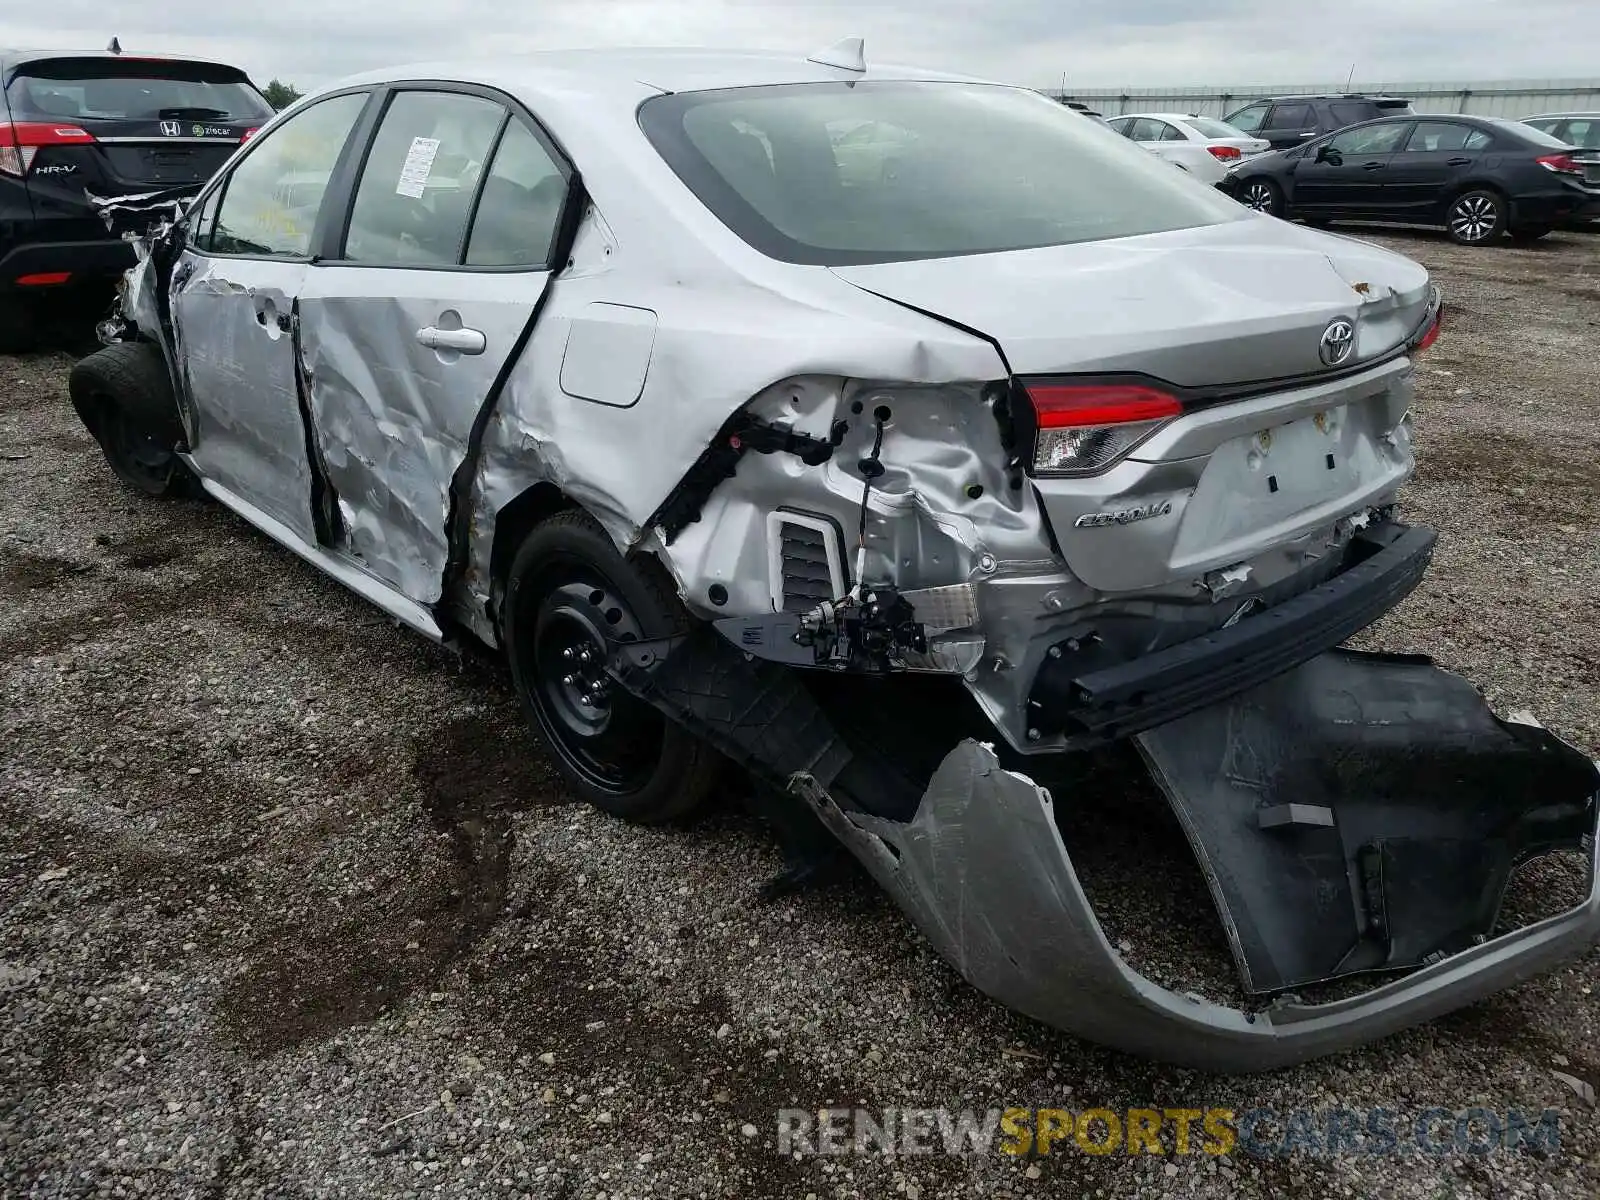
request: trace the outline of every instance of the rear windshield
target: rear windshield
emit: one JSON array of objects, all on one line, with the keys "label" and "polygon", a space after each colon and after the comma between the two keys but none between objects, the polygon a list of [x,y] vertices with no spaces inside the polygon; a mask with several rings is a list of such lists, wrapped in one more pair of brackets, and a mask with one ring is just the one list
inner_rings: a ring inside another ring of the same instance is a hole
[{"label": "rear windshield", "polygon": [[1252,136],[1221,121],[1203,117],[1187,117],[1183,122],[1207,138],[1226,138],[1230,139],[1245,138]]},{"label": "rear windshield", "polygon": [[640,126],[660,154],[700,200],[745,241],[771,257],[797,263],[840,265],[965,255],[1123,237],[1222,223],[1248,215],[1238,205],[1103,126],[1031,91],[996,85],[937,83],[797,84],[684,93],[653,98],[640,108]]},{"label": "rear windshield", "polygon": [[212,64],[172,61],[78,58],[64,58],[24,63],[5,92],[14,119],[40,118],[81,121],[110,120],[154,121],[166,119],[204,121],[258,120],[271,116],[271,109],[238,69]]},{"label": "rear windshield", "polygon": [[1500,129],[1515,136],[1518,140],[1541,148],[1558,149],[1569,149],[1569,144],[1547,132],[1532,127],[1520,122],[1497,118],[1485,118],[1487,122]]}]

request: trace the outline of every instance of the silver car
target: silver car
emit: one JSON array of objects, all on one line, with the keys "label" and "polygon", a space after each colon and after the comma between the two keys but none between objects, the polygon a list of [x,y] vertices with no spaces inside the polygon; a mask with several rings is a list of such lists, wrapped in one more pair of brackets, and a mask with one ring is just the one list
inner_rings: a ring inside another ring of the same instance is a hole
[{"label": "silver car", "polygon": [[[1268,1067],[1339,1049],[1460,1005],[1580,950],[1600,922],[1600,895],[1530,928],[1490,938],[1505,877],[1529,854],[1589,846],[1595,825],[1595,767],[1539,728],[1498,722],[1469,685],[1421,661],[1335,650],[1412,590],[1429,561],[1435,534],[1399,523],[1395,495],[1412,471],[1412,363],[1439,332],[1440,298],[1422,267],[1392,253],[1255,214],[1039,94],[998,84],[865,64],[857,42],[807,58],[694,52],[571,53],[383,71],[348,80],[282,112],[184,209],[153,196],[108,346],[75,367],[72,399],[120,477],[152,496],[198,488],[427,638],[478,641],[505,654],[533,723],[575,792],[621,818],[658,823],[694,811],[730,768],[753,774],[783,826],[825,830],[856,855],[975,986],[1037,1018],[1140,1053],[1226,1070]],[[1194,843],[1252,1002],[1245,1010],[1157,987],[1109,945],[1079,885],[1055,818],[1088,755],[1132,738]],[[1315,1006],[1290,989],[1359,972],[1401,975],[1363,994]]]}]

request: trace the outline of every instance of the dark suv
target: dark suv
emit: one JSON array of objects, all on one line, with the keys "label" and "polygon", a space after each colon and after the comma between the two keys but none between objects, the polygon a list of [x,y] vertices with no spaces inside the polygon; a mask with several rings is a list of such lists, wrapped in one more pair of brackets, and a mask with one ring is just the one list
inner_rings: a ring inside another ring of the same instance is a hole
[{"label": "dark suv", "polygon": [[112,236],[90,202],[90,196],[113,196],[172,189],[196,189],[273,114],[271,107],[239,68],[203,61],[103,53],[0,51],[0,351],[20,351],[32,345],[40,298],[67,290],[102,289],[135,261],[130,245]]},{"label": "dark suv", "polygon": [[1291,148],[1318,135],[1381,117],[1411,115],[1409,99],[1353,93],[1340,95],[1267,97],[1259,99],[1225,117],[1225,123],[1270,142],[1274,151]]}]

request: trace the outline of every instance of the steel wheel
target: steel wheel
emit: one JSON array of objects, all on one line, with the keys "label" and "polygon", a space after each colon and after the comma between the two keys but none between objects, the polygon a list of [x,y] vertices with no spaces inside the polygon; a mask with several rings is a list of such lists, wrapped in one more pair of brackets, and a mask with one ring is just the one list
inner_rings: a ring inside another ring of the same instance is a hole
[{"label": "steel wheel", "polygon": [[1505,217],[1502,204],[1496,196],[1488,192],[1476,191],[1460,196],[1451,207],[1448,218],[1448,229],[1453,240],[1463,244],[1479,244],[1497,237],[1503,229]]},{"label": "steel wheel", "polygon": [[1246,185],[1241,197],[1245,206],[1255,211],[1277,216],[1279,206],[1277,188],[1267,180],[1256,180]]},{"label": "steel wheel", "polygon": [[596,571],[577,569],[563,582],[551,585],[539,601],[532,642],[524,649],[531,659],[523,664],[532,687],[530,696],[539,725],[566,766],[594,789],[617,796],[635,793],[649,781],[661,758],[665,721],[657,710],[614,685],[605,667],[611,643],[642,640],[641,626],[616,588]]},{"label": "steel wheel", "polygon": [[174,454],[130,416],[124,407],[107,397],[98,397],[102,406],[104,434],[103,450],[115,473],[132,487],[149,495],[160,496],[169,490],[177,462]]}]

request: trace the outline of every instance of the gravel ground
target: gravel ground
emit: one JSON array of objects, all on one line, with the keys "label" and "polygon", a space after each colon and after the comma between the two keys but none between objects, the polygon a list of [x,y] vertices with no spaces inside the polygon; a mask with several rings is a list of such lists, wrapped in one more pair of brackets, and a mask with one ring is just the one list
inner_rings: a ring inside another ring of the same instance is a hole
[{"label": "gravel ground", "polygon": [[[859,880],[763,905],[752,888],[782,865],[770,836],[734,803],[689,829],[636,830],[572,803],[527,737],[503,671],[426,645],[212,504],[143,502],[116,485],[66,403],[66,353],[0,362],[0,1193],[6,1196],[541,1197],[1227,1196],[1586,1197],[1600,1193],[1600,1137],[1581,1085],[1600,1085],[1599,953],[1469,1010],[1361,1051],[1268,1076],[1217,1078],[1125,1058],[1012,1016],[966,987],[873,887]],[[1479,684],[1501,712],[1527,707],[1588,752],[1600,755],[1600,470],[1600,240],[1558,235],[1531,249],[1460,250],[1433,236],[1372,235],[1426,262],[1446,287],[1452,317],[1422,370],[1419,475],[1405,497],[1409,515],[1444,531],[1432,575],[1362,644],[1430,653]],[[1088,1155],[784,1159],[775,1152],[777,1108],[935,1105],[1105,1107],[1561,1109],[1559,1154],[1096,1157]],[[1160,811],[1105,811],[1085,830],[1096,897],[1123,903],[1107,924],[1157,961],[1181,962],[1221,944],[1193,869],[1152,890],[1150,855],[1176,843]],[[1534,899],[1573,881],[1558,862],[1522,882]]]}]

